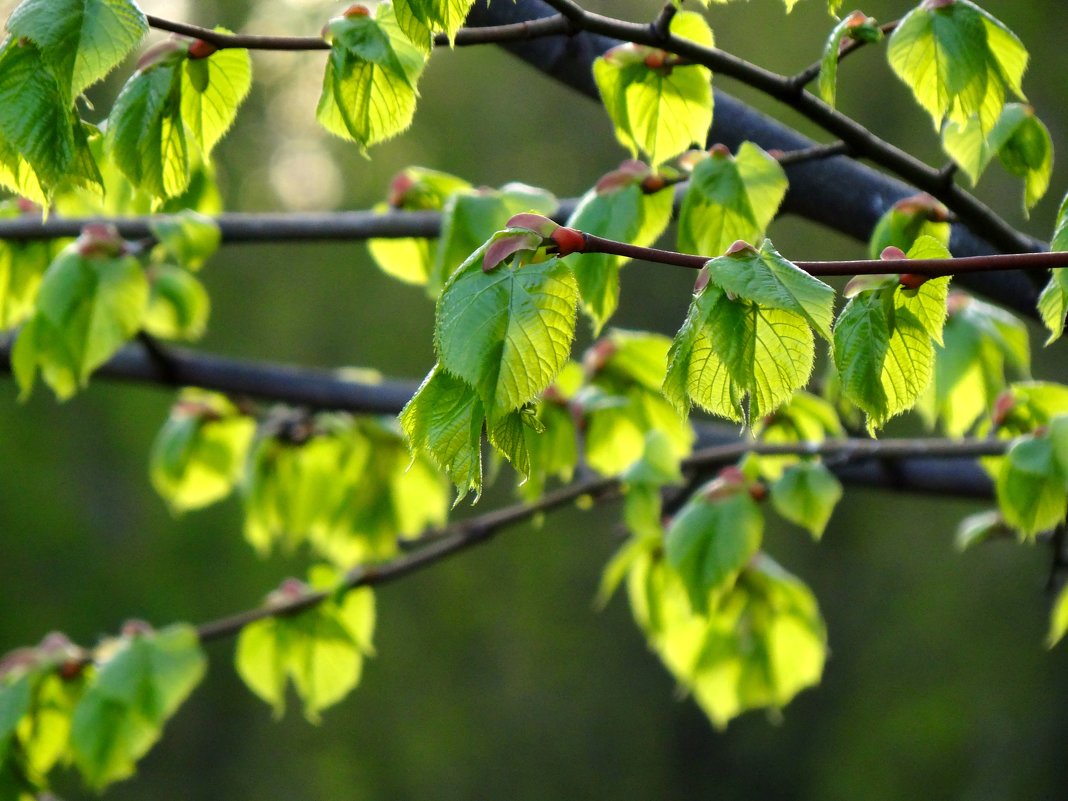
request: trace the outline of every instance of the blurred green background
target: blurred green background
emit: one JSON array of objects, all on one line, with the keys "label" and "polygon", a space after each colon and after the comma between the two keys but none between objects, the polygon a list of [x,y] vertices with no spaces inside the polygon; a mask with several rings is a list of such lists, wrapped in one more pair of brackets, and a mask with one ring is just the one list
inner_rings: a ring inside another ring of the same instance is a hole
[{"label": "blurred green background", "polygon": [[[1068,647],[1045,652],[1047,550],[1001,542],[958,556],[951,545],[955,523],[975,504],[852,489],[818,547],[796,529],[773,528],[766,547],[780,562],[812,585],[827,619],[832,652],[822,686],[799,697],[777,722],[753,713],[716,733],[648,651],[621,597],[599,614],[591,606],[601,567],[618,544],[615,508],[557,513],[540,529],[527,528],[379,591],[378,657],[368,662],[360,688],[313,728],[293,708],[281,722],[234,677],[231,642],[210,645],[212,671],[132,779],[107,791],[110,799],[399,799],[694,798],[743,799],[1058,798],[1068,790],[1064,713],[1068,708]],[[238,500],[174,520],[148,485],[146,454],[174,396],[151,388],[97,381],[83,394],[60,406],[41,388],[21,406],[10,380],[0,382],[0,653],[59,629],[85,644],[116,630],[124,618],[201,621],[253,605],[286,575],[303,573],[303,565],[277,558],[263,563],[241,539]],[[230,210],[366,208],[384,196],[389,177],[408,164],[436,167],[488,186],[518,180],[576,196],[625,157],[600,109],[492,47],[436,53],[421,85],[422,98],[412,130],[363,159],[353,147],[329,138],[314,122],[323,54],[257,53],[255,89],[217,155],[221,185]],[[420,378],[431,364],[431,305],[420,292],[378,274],[360,243],[346,245],[225,247],[204,272],[215,306],[205,349],[237,356],[324,366],[361,365],[401,378]],[[754,0],[708,11],[718,45],[777,70],[794,72],[817,58],[831,23],[820,0],[804,0],[789,17],[778,0]],[[982,4],[1019,34],[1034,56],[1024,87],[1060,147],[1068,140],[1063,32],[1068,24],[1064,0]],[[931,126],[873,48],[850,59],[841,76],[840,106],[932,164],[940,159]],[[248,32],[313,34],[344,5],[314,1],[188,2],[145,2],[149,13]],[[673,333],[684,315],[693,276],[637,264],[626,269],[617,325]],[[1046,239],[1068,175],[1059,165],[1049,197],[1023,221],[1019,186],[994,165],[978,191],[1010,219]],[[770,234],[785,255],[806,258],[862,255],[862,245],[788,218],[775,223]],[[589,8],[636,20],[650,19],[660,7],[654,0],[590,1]],[[795,116],[726,79],[716,84],[809,131]],[[1036,358],[1036,375],[1066,378],[1061,346]],[[883,21],[901,16],[912,4],[880,0],[862,8]],[[93,94],[104,114],[128,68]],[[66,798],[89,797],[72,782],[56,788]],[[502,486],[482,500],[483,507],[508,500]]]}]

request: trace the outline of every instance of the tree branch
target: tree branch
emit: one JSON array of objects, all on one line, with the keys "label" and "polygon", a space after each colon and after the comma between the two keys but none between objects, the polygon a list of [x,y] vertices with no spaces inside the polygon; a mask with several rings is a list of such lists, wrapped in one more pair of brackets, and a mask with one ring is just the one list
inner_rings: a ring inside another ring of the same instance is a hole
[{"label": "tree branch", "polygon": [[[229,34],[190,24],[146,14],[150,27],[160,30],[204,41],[219,49],[243,49],[267,51],[303,51],[330,50],[332,45],[320,36],[273,36],[249,34]],[[443,34],[436,35],[433,40],[435,47],[484,45],[529,40],[547,36],[566,35],[574,31],[571,22],[562,15],[476,29],[460,29],[452,42]]]}]

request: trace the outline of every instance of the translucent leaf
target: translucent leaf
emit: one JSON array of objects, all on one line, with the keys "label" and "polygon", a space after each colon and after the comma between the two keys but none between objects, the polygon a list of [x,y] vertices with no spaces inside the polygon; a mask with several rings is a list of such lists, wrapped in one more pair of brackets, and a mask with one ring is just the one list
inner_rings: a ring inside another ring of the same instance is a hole
[{"label": "translucent leaf", "polygon": [[435,342],[442,368],[474,387],[491,422],[529,402],[552,382],[569,356],[574,330],[578,289],[570,267],[554,257],[537,264],[501,265],[489,273],[483,272],[481,249],[452,275],[438,303]]},{"label": "translucent leaf", "polygon": [[183,60],[178,52],[134,73],[124,86],[109,114],[106,131],[106,150],[125,176],[139,189],[151,196],[160,198],[178,196],[188,187],[190,179],[190,145],[185,124],[181,116]]},{"label": "translucent leaf", "polygon": [[556,477],[566,482],[570,480],[578,461],[578,435],[574,417],[566,404],[544,398],[538,405],[536,413],[536,422],[541,432],[528,425],[524,425],[525,445],[529,460],[527,479],[519,488],[522,497],[532,501],[541,495],[549,478]]},{"label": "translucent leaf", "polygon": [[[795,393],[788,403],[773,413],[753,422],[753,432],[762,442],[775,443],[820,442],[829,437],[843,437],[845,433],[838,412],[830,402],[804,391]],[[762,455],[759,460],[760,475],[771,481],[778,480],[786,468],[799,462],[801,457],[792,455],[776,456]]]},{"label": "translucent leaf", "polygon": [[548,215],[554,212],[559,203],[552,194],[540,189],[515,183],[506,185],[499,190],[487,189],[452,193],[444,205],[441,234],[435,259],[428,282],[428,293],[436,298],[450,276],[497,231],[504,229],[509,219],[517,213],[530,212]]},{"label": "translucent leaf", "polygon": [[955,537],[955,547],[962,552],[982,543],[997,537],[1003,536],[1010,531],[1006,525],[1000,513],[995,510],[991,510],[970,515],[959,523]]},{"label": "translucent leaf", "polygon": [[908,252],[921,236],[930,236],[948,249],[950,239],[951,227],[948,221],[949,211],[930,195],[920,194],[898,201],[881,216],[872,233],[869,245],[869,259],[878,259],[885,248],[892,246]]},{"label": "translucent leaf", "polygon": [[13,361],[17,366],[15,372],[23,397],[31,391],[37,370],[60,399],[66,399],[85,386],[92,371],[105,362],[139,330],[149,295],[148,283],[140,264],[131,256],[110,257],[103,255],[84,256],[72,245],[62,252],[46,271],[40,286],[35,313],[21,331],[14,346]]},{"label": "translucent leaf", "polygon": [[[647,47],[628,44],[613,48],[595,61],[593,71],[606,110],[613,123],[617,139],[636,156],[639,151],[647,153],[654,167],[686,150],[694,143],[703,145],[712,120],[713,103],[710,70],[700,65],[672,65],[664,52]],[[693,12],[678,12],[669,25],[673,34],[705,46],[713,46],[712,32],[701,15]]]},{"label": "translucent leaf", "polygon": [[712,256],[722,255],[735,240],[755,243],[762,239],[767,227],[776,214],[785,195],[788,183],[784,171],[777,161],[760,148],[749,142],[742,142],[736,157],[714,150],[708,158],[699,162],[694,169],[680,211],[679,219],[678,248],[684,252]]},{"label": "translucent leaf", "polygon": [[991,131],[1000,115],[1008,92],[1023,98],[1021,80],[1027,65],[1028,55],[1022,44],[1004,25],[968,0],[955,0],[947,3],[923,3],[908,13],[890,37],[888,52],[889,61],[896,74],[911,88],[918,102],[930,115],[937,131],[945,120],[963,125],[975,114],[982,133]]},{"label": "translucent leaf", "polygon": [[876,42],[881,40],[883,34],[872,17],[866,17],[861,11],[856,11],[843,19],[834,27],[825,44],[821,61],[818,82],[818,91],[823,100],[834,108],[836,101],[837,74],[839,54],[847,39],[868,42]]},{"label": "translucent leaf", "polygon": [[[21,242],[6,240],[0,243],[0,332],[12,329],[32,314],[38,290],[44,273],[52,257],[52,250],[48,243],[31,241]],[[13,219],[21,214],[14,203],[0,203],[0,219]]]},{"label": "translucent leaf", "polygon": [[[621,186],[594,189],[584,195],[566,225],[587,233],[644,247],[652,246],[670,223],[674,194],[670,186],[653,193],[644,192],[638,179]],[[619,293],[619,271],[630,259],[608,254],[574,254],[568,257],[577,279],[583,309],[590,318],[595,337],[617,308]]]},{"label": "translucent leaf", "polygon": [[699,493],[687,503],[674,518],[666,533],[665,550],[667,561],[680,575],[695,611],[703,613],[709,610],[710,595],[729,590],[738,574],[759,548],[762,540],[764,520],[759,508],[743,488],[723,497],[711,498]]},{"label": "translucent leaf", "polygon": [[411,124],[417,101],[417,84],[426,61],[426,54],[412,44],[399,28],[390,3],[377,5],[375,18],[364,15],[336,18],[329,23],[332,46],[324,77],[323,89],[316,112],[318,121],[333,134],[354,141],[363,149],[401,133]]},{"label": "translucent leaf", "polygon": [[[40,51],[32,44],[12,37],[8,39],[0,55],[0,162],[0,182],[37,202],[46,201],[63,179],[72,178],[79,183],[88,182],[82,177],[71,174],[85,171],[77,167],[84,151],[84,134],[79,120],[70,112],[70,103],[45,62]],[[93,163],[90,173],[96,171]]]},{"label": "translucent leaf", "polygon": [[429,52],[431,45],[431,38],[434,33],[445,33],[451,41],[455,38],[455,34],[463,24],[475,0],[393,0],[392,4],[399,24],[412,43]]},{"label": "translucent leaf", "polygon": [[65,94],[66,105],[70,105],[87,87],[103,78],[126,57],[148,32],[148,21],[133,0],[23,0],[13,12],[7,22],[7,29],[14,38],[25,37],[38,47]]},{"label": "translucent leaf", "polygon": [[220,49],[206,58],[185,60],[181,72],[180,94],[181,98],[181,116],[188,135],[198,146],[205,160],[217,143],[229,129],[235,119],[237,111],[251,88],[251,61],[247,50],[235,48]]},{"label": "translucent leaf", "polygon": [[835,507],[843,494],[842,484],[825,466],[817,462],[803,461],[788,467],[779,479],[771,485],[770,498],[777,512],[786,519],[806,529],[817,539],[821,538]]},{"label": "translucent leaf", "polygon": [[248,453],[256,427],[254,418],[244,416],[222,395],[186,389],[155,440],[150,459],[150,474],[153,486],[175,512],[204,507],[229,495],[244,472]]},{"label": "translucent leaf", "polygon": [[195,341],[201,338],[205,332],[210,312],[210,301],[206,290],[199,280],[186,270],[170,265],[155,265],[150,272],[151,288],[148,307],[142,324],[145,331],[152,335],[163,339]]},{"label": "translucent leaf", "polygon": [[[375,213],[384,213],[391,209],[419,211],[440,211],[451,196],[470,188],[468,182],[445,173],[420,167],[409,167],[394,178],[391,188],[389,203],[376,205]],[[407,283],[425,285],[429,281],[436,258],[437,241],[433,239],[413,238],[388,239],[384,238],[371,238],[367,243],[372,258],[383,272]],[[504,225],[494,226],[479,239],[479,244],[489,237],[491,233]],[[466,253],[457,264],[466,258]]]},{"label": "translucent leaf", "polygon": [[96,790],[133,774],[137,762],[159,738],[163,726],[200,681],[206,670],[206,659],[199,646],[195,630],[188,625],[175,625],[159,631],[125,638],[114,653],[99,668],[97,675],[74,710],[71,732],[71,748],[75,763],[88,785]]},{"label": "translucent leaf", "polygon": [[198,271],[207,259],[216,252],[221,242],[221,232],[219,226],[213,219],[190,209],[186,209],[177,214],[169,216],[153,216],[149,222],[150,229],[159,243],[158,247],[182,266],[189,270]]},{"label": "translucent leaf", "polygon": [[1000,392],[1007,386],[1009,371],[1024,377],[1028,375],[1030,363],[1028,330],[1023,321],[1000,308],[960,293],[953,293],[950,298],[950,313],[944,328],[944,344],[936,349],[934,379],[929,388],[930,398],[919,408],[927,414],[930,422],[940,421],[946,434],[955,438],[966,434],[978,420],[991,410]]},{"label": "translucent leaf", "polygon": [[273,707],[279,718],[285,710],[285,690],[287,681],[291,681],[303,703],[305,717],[311,722],[318,722],[321,711],[335,704],[357,686],[361,675],[364,657],[372,652],[371,639],[375,618],[374,596],[369,588],[360,588],[346,593],[341,601],[328,599],[299,614],[267,618],[245,627],[238,639],[235,659],[237,672],[250,690]]},{"label": "translucent leaf", "polygon": [[1050,616],[1050,625],[1047,640],[1047,647],[1052,648],[1063,638],[1068,629],[1068,586],[1060,588],[1052,606]]},{"label": "translucent leaf", "polygon": [[[869,430],[879,428],[890,418],[912,407],[927,387],[933,375],[934,343],[941,342],[946,309],[948,278],[936,278],[927,281],[916,290],[906,290],[899,286],[862,292],[853,297],[840,314],[834,328],[834,359],[844,397],[867,413]],[[910,257],[921,258],[944,257],[947,251],[931,238],[923,236],[909,253]]]},{"label": "translucent leaf", "polygon": [[462,381],[443,370],[440,365],[435,365],[413,397],[401,412],[400,422],[414,450],[426,454],[444,471],[456,486],[459,494],[458,501],[472,491],[479,497],[482,486],[481,438],[486,417],[476,391]]},{"label": "translucent leaf", "polygon": [[1050,529],[1063,522],[1068,511],[1068,466],[1059,460],[1052,440],[1048,437],[1024,438],[1013,444],[1003,459],[995,484],[999,509],[1006,523],[1017,529],[1027,538],[1033,538],[1035,534]]},{"label": "translucent leaf", "polygon": [[715,259],[706,266],[712,281],[695,296],[684,324],[673,342],[664,392],[677,407],[684,410],[692,402],[713,413],[735,420],[755,419],[775,411],[809,380],[815,354],[812,326],[823,335],[828,334],[834,290],[796,268],[781,257],[767,241],[759,252],[747,251]]}]

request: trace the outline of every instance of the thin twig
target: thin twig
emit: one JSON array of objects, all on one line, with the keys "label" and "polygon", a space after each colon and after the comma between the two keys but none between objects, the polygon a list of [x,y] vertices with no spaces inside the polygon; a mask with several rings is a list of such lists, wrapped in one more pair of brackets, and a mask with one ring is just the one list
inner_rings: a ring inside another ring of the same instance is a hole
[{"label": "thin twig", "polygon": [[[789,79],[792,85],[799,91],[817,78],[822,70],[822,58]],[[867,40],[857,39],[849,39],[844,42],[838,56],[838,64],[848,56],[868,44]],[[879,29],[885,37],[894,31],[900,22],[899,19],[880,25]]]},{"label": "thin twig", "polygon": [[[220,49],[243,49],[267,51],[305,51],[330,50],[331,44],[321,37],[309,36],[278,36],[224,33],[192,24],[169,20],[151,15],[146,15],[150,26],[156,29],[202,40]],[[458,31],[453,41],[442,33],[434,37],[434,46],[465,46],[503,43],[528,40],[541,37],[570,34],[573,30],[572,22],[562,14],[518,23],[482,28],[463,28]]]}]

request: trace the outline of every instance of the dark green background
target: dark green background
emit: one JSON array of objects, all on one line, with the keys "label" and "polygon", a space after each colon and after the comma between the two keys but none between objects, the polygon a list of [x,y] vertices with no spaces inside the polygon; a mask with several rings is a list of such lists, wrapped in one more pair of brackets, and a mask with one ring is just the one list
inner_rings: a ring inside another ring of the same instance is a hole
[{"label": "dark green background", "polygon": [[[556,514],[542,527],[510,530],[494,543],[379,591],[378,657],[368,662],[362,686],[313,728],[292,708],[281,723],[234,678],[231,642],[210,645],[211,673],[131,780],[109,790],[107,798],[259,799],[693,798],[744,799],[1057,798],[1068,788],[1063,713],[1068,707],[1068,648],[1045,652],[1047,552],[1002,542],[959,556],[951,548],[954,526],[975,504],[851,489],[820,546],[792,528],[772,527],[766,544],[777,559],[812,585],[826,615],[832,651],[822,686],[799,697],[776,723],[751,713],[717,734],[649,653],[621,597],[601,614],[591,609],[600,568],[617,545],[615,508]],[[249,606],[302,566],[279,558],[261,563],[240,538],[241,512],[237,500],[174,520],[148,485],[146,453],[173,397],[156,389],[100,382],[61,407],[41,387],[25,406],[5,379],[0,393],[0,653],[58,628],[84,644],[115,630],[125,618],[201,621]],[[230,209],[365,208],[383,196],[390,175],[410,163],[436,167],[494,187],[514,179],[545,186],[562,197],[578,194],[625,156],[599,108],[492,48],[436,53],[421,85],[423,98],[411,131],[362,159],[354,147],[328,138],[313,122],[323,55],[258,54],[255,90],[219,151],[220,179]],[[376,367],[392,377],[419,378],[431,364],[431,305],[421,293],[382,278],[359,243],[292,247],[237,246],[224,249],[203,273],[215,304],[206,350],[265,360]],[[708,12],[720,46],[784,72],[814,61],[831,24],[819,0],[804,0],[789,17],[778,0],[753,0]],[[1068,133],[1063,35],[1068,17],[1063,1],[991,2],[984,6],[1016,31],[1034,54],[1025,87],[1059,147]],[[929,121],[889,71],[878,47],[845,65],[838,99],[842,108],[934,164],[939,156]],[[151,3],[152,13],[251,32],[313,33],[342,5],[262,3]],[[626,269],[618,325],[673,333],[685,312],[693,275],[639,264]],[[1047,238],[1068,173],[1059,167],[1049,196],[1026,224],[1019,213],[1020,188],[994,165],[979,193],[1026,230]],[[795,220],[776,221],[770,234],[787,257],[860,256],[862,246]],[[588,4],[631,19],[650,19],[660,6],[652,0]],[[795,116],[725,79],[716,82],[796,125]],[[1061,346],[1038,356],[1041,376],[1064,374]],[[882,20],[901,16],[911,4],[886,0],[863,7]],[[121,75],[93,94],[99,109],[108,109]],[[271,164],[303,154],[317,160],[289,172]],[[482,508],[508,500],[504,486],[487,494]],[[88,797],[73,781],[58,788],[68,798]]]}]

